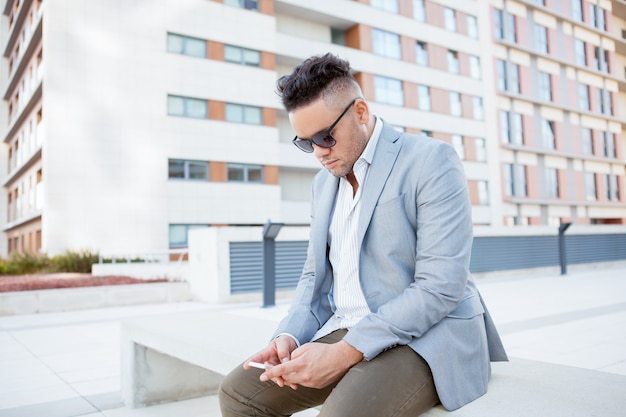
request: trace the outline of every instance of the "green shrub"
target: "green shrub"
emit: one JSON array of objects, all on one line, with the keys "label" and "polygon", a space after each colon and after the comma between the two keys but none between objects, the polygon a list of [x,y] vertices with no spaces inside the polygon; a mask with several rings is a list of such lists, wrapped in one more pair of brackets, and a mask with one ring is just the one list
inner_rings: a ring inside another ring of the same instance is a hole
[{"label": "green shrub", "polygon": [[6,274],[33,274],[47,269],[48,265],[48,258],[44,255],[40,255],[29,252],[16,252],[10,256],[6,268]]},{"label": "green shrub", "polygon": [[63,255],[57,255],[50,260],[51,272],[68,272],[87,273],[91,273],[93,263],[97,263],[99,258],[99,254],[88,250],[76,251],[67,250]]},{"label": "green shrub", "polygon": [[76,251],[67,250],[64,254],[55,256],[50,258],[46,255],[35,254],[28,252],[18,252],[11,255],[8,260],[0,259],[0,275],[21,275],[39,273],[74,272],[79,273],[91,273],[93,263],[97,263],[99,258],[99,254],[88,250]]}]

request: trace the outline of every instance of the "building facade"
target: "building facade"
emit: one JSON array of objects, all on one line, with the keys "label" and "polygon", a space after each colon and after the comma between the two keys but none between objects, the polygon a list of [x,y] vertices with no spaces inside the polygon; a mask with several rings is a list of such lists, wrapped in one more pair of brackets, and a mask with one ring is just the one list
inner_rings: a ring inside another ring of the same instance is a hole
[{"label": "building facade", "polygon": [[0,199],[1,257],[21,250],[50,253],[86,249],[109,253],[146,252],[185,247],[190,228],[230,225],[262,225],[268,220],[301,224],[309,222],[309,183],[320,167],[312,156],[303,153],[290,144],[294,134],[274,89],[276,80],[309,55],[331,52],[349,60],[373,111],[402,131],[428,134],[453,145],[465,163],[475,225],[490,226],[626,223],[625,140],[622,134],[626,120],[626,3],[622,0],[513,1],[509,0],[316,0],[218,0],[5,0],[0,34],[4,52],[0,85],[4,95],[0,117],[0,177],[4,190]]}]

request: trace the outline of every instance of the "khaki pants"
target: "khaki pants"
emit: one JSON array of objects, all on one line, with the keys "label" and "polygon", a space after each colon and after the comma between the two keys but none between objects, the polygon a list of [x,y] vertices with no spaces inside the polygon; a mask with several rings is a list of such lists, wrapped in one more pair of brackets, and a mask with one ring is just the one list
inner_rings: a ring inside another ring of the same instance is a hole
[{"label": "khaki pants", "polygon": [[[262,382],[258,379],[262,371],[257,369],[245,370],[241,367],[235,368],[222,382],[219,392],[219,400],[223,417],[242,416],[288,416],[302,410],[322,405],[319,416],[332,417],[387,417],[416,417],[439,403],[430,369],[425,361],[408,346],[398,346],[382,353],[371,361],[363,361],[353,366],[343,378],[330,386],[319,390],[300,386],[296,391],[288,387],[281,388],[272,382]],[[323,343],[337,343],[346,334],[346,330],[339,330],[316,341]]]}]

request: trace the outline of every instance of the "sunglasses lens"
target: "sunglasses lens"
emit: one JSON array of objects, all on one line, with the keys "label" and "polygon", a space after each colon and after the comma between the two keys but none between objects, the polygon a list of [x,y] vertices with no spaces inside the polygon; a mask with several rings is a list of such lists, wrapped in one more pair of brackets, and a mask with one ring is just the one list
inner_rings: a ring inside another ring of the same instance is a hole
[{"label": "sunglasses lens", "polygon": [[325,148],[329,148],[334,146],[336,144],[336,140],[328,133],[323,133],[318,135],[312,136],[314,137],[310,140],[316,145]]},{"label": "sunglasses lens", "polygon": [[314,151],[311,140],[307,140],[296,138],[291,142],[293,142],[295,146],[299,148],[301,150],[307,153],[311,153]]}]

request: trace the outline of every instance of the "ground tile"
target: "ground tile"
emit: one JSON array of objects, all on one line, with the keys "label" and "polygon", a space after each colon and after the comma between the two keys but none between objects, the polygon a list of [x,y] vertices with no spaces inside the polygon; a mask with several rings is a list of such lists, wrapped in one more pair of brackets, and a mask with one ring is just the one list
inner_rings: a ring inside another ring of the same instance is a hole
[{"label": "ground tile", "polygon": [[77,397],[69,399],[30,405],[8,409],[0,410],[0,417],[33,417],[37,416],[54,417],[74,417],[92,413],[98,411],[95,407],[81,397]]}]

